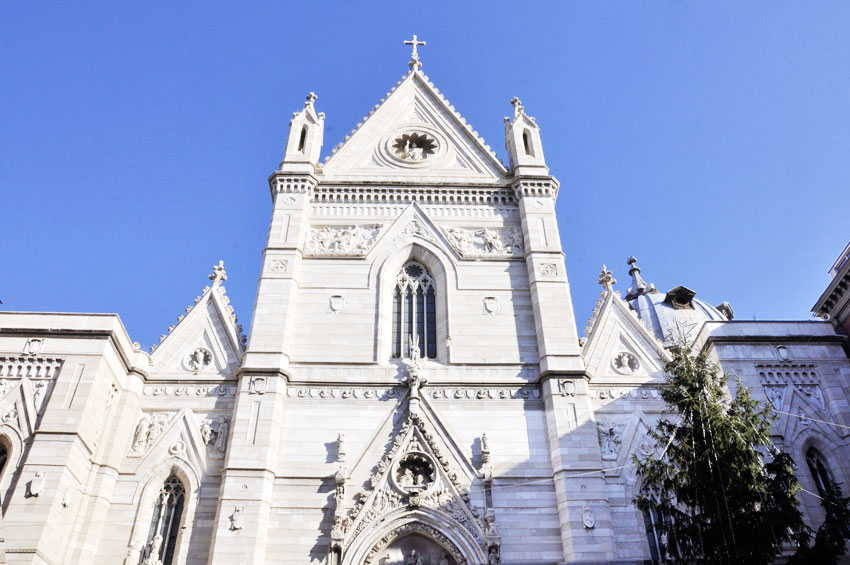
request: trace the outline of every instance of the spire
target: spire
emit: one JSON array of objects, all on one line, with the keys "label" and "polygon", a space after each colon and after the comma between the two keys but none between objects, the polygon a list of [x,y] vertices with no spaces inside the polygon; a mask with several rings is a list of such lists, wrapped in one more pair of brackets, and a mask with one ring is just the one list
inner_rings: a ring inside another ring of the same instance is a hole
[{"label": "spire", "polygon": [[610,291],[613,289],[613,285],[617,283],[616,279],[614,279],[610,270],[607,270],[607,266],[603,264],[602,267],[601,274],[599,275],[598,282],[606,291]]},{"label": "spire", "polygon": [[540,136],[540,129],[534,117],[528,116],[522,103],[518,97],[513,97],[510,102],[513,107],[513,116],[504,118],[506,141],[506,145],[514,175],[548,175],[548,171],[543,154]]},{"label": "spire", "polygon": [[419,59],[418,51],[417,47],[420,45],[425,47],[426,42],[422,41],[418,41],[417,35],[414,33],[412,40],[405,40],[404,44],[408,45],[412,45],[412,53],[410,62],[408,64],[413,71],[420,69],[422,65]]},{"label": "spire", "polygon": [[654,285],[645,281],[640,275],[641,270],[636,264],[637,259],[633,256],[627,257],[627,262],[630,266],[629,274],[632,276],[632,283],[625,300],[631,301],[641,295],[658,292]]}]

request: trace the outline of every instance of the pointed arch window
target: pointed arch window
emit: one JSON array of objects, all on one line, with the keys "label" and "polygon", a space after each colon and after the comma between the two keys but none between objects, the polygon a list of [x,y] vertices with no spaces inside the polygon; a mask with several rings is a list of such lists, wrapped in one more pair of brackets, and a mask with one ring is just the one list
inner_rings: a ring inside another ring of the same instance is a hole
[{"label": "pointed arch window", "polygon": [[0,437],[0,478],[2,478],[5,469],[7,465],[8,460],[10,451],[7,441],[5,437]]},{"label": "pointed arch window", "polygon": [[306,141],[307,129],[306,125],[302,127],[300,135],[298,147],[298,152],[304,153],[305,149]]},{"label": "pointed arch window", "polygon": [[165,481],[156,502],[146,545],[139,563],[157,562],[157,558],[164,565],[172,565],[174,561],[178,536],[185,503],[185,490],[183,484],[173,473]]},{"label": "pointed arch window", "polygon": [[526,155],[533,156],[533,152],[531,142],[529,129],[524,129],[522,136],[523,142]]},{"label": "pointed arch window", "polygon": [[407,262],[397,276],[393,299],[393,337],[392,358],[411,358],[411,345],[418,345],[420,356],[433,359],[437,357],[435,286],[434,279],[424,266],[416,262]]},{"label": "pointed arch window", "polygon": [[810,472],[817,488],[818,492],[822,497],[826,497],[830,486],[834,484],[833,476],[825,458],[820,451],[814,447],[810,447],[806,452],[806,461]]}]

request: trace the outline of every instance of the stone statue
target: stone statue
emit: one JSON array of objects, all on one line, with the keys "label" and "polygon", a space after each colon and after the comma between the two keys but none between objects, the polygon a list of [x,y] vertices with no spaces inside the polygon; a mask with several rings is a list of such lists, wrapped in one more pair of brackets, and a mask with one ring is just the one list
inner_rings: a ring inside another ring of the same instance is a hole
[{"label": "stone statue", "polygon": [[131,449],[131,454],[142,454],[145,449],[150,429],[151,421],[151,417],[148,413],[143,415],[136,427],[134,434],[133,445]]},{"label": "stone statue", "polygon": [[219,452],[224,453],[226,450],[229,432],[229,418],[223,415],[219,420],[218,428],[216,432],[216,440],[215,447]]},{"label": "stone statue", "polygon": [[234,531],[242,530],[244,526],[244,506],[236,506],[233,512],[230,517],[231,524],[230,529]]},{"label": "stone statue", "polygon": [[424,565],[424,561],[422,555],[417,552],[416,549],[412,549],[410,555],[405,562],[405,565]]},{"label": "stone statue", "polygon": [[214,435],[214,431],[211,425],[211,423],[208,419],[204,419],[200,427],[200,431],[203,441],[205,445],[209,445],[212,440]]},{"label": "stone statue", "polygon": [[444,552],[441,557],[438,563],[438,565],[449,565],[449,559],[448,554]]},{"label": "stone statue", "polygon": [[159,555],[163,541],[163,537],[159,534],[157,534],[150,543],[149,548],[148,557],[144,560],[142,565],[162,565]]},{"label": "stone statue", "polygon": [[345,433],[339,433],[337,440],[337,460],[340,462],[344,462],[346,457],[345,442]]}]

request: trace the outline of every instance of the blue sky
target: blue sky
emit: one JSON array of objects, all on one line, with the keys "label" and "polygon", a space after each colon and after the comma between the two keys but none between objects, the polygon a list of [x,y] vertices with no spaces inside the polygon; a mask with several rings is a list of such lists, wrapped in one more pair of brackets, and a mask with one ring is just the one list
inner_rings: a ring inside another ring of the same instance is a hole
[{"label": "blue sky", "polygon": [[510,113],[510,97],[519,96],[540,125],[547,164],[562,184],[556,208],[580,333],[601,289],[595,282],[602,262],[612,268],[622,290],[628,287],[626,255],[635,254],[646,278],[663,291],[683,283],[712,304],[730,301],[739,319],[811,319],[809,310],[828,282],[827,270],[850,238],[850,32],[850,4],[773,2],[441,3],[33,3],[5,3],[0,20],[0,263],[0,299],[4,310],[118,312],[133,339],[151,345],[204,287],[214,262],[225,260],[228,292],[243,323],[250,320],[271,205],[266,179],[282,158],[289,119],[311,89],[319,95],[317,108],[327,114],[324,156],[405,72],[410,49],[401,43],[415,33],[429,44],[420,51],[427,75],[505,160],[502,118]]}]

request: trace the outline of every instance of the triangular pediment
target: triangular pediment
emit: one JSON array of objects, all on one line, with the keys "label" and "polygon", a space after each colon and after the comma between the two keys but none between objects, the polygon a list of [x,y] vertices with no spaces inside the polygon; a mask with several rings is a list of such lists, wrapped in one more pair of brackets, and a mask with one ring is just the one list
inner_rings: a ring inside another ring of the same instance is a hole
[{"label": "triangular pediment", "polygon": [[169,457],[176,457],[188,461],[193,469],[207,469],[219,466],[226,449],[230,426],[230,418],[225,412],[217,413],[197,413],[188,408],[175,411],[154,411],[141,413],[127,457],[128,465],[135,465],[135,473],[143,475],[151,467]]},{"label": "triangular pediment", "polygon": [[388,246],[395,247],[401,244],[416,242],[427,242],[452,253],[456,260],[460,257],[441,231],[427,216],[418,204],[412,202],[387,228],[381,232],[376,242],[367,255],[372,256],[380,252]]},{"label": "triangular pediment", "polygon": [[333,152],[322,168],[324,176],[336,180],[363,180],[367,179],[427,183],[435,180],[480,183],[491,183],[505,180],[506,169],[488,146],[420,71],[408,73],[400,83],[358,126]]},{"label": "triangular pediment", "polygon": [[661,377],[663,370],[663,364],[670,359],[669,354],[621,299],[612,291],[605,291],[598,302],[595,317],[591,323],[587,341],[582,350],[588,372],[597,380],[610,378],[620,380],[647,380]]},{"label": "triangular pediment", "polygon": [[410,511],[426,511],[438,517],[445,523],[456,528],[463,528],[483,546],[485,538],[482,515],[470,504],[469,487],[476,474],[470,461],[455,449],[452,441],[445,436],[445,430],[428,422],[433,416],[418,413],[409,415],[400,427],[394,430],[391,446],[377,464],[368,480],[366,489],[359,494],[358,500],[349,511],[345,526],[345,538],[347,544],[375,523],[386,520],[389,516]]},{"label": "triangular pediment", "polygon": [[186,313],[178,318],[178,323],[172,327],[152,354],[152,367],[150,374],[152,378],[161,377],[174,378],[184,376],[215,379],[232,378],[241,361],[241,356],[243,347],[239,330],[236,324],[223,286],[216,285],[206,289],[193,306],[188,307]]}]

